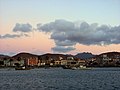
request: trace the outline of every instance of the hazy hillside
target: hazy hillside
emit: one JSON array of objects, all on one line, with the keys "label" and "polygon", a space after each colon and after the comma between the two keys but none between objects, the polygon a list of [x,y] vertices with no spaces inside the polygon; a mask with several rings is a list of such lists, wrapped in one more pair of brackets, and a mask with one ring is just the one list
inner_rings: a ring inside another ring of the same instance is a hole
[{"label": "hazy hillside", "polygon": [[16,58],[21,57],[25,58],[32,57],[37,57],[37,55],[29,53],[22,52],[24,53],[18,53],[18,54],[13,56],[12,58]]},{"label": "hazy hillside", "polygon": [[91,58],[95,56],[96,55],[91,54],[93,53],[90,53],[86,52],[88,53],[85,52],[83,53],[79,53],[76,55],[75,56],[76,58],[85,59]]}]

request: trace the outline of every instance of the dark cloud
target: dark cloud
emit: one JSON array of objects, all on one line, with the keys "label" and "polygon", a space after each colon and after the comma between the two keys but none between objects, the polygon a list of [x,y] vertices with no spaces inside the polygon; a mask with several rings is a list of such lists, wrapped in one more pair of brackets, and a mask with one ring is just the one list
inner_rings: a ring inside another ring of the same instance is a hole
[{"label": "dark cloud", "polygon": [[[66,39],[68,35],[66,34],[73,31],[75,27],[74,24],[74,23],[64,20],[55,20],[57,21],[46,24],[43,25],[39,24],[37,25],[37,29],[43,32],[49,33],[53,33],[51,35],[51,39],[55,39],[54,40],[56,44],[56,47],[52,48],[53,51],[58,52],[68,52],[75,49],[75,48],[72,47],[76,44],[76,42],[69,40]],[[70,47],[65,47],[68,46]]]},{"label": "dark cloud", "polygon": [[54,47],[51,49],[55,52],[59,52],[60,53],[64,52],[64,53],[75,50],[75,48],[73,47],[68,47],[60,46],[56,46],[58,47]]},{"label": "dark cloud", "polygon": [[77,43],[87,45],[103,45],[116,44],[120,44],[120,26],[116,26],[114,27],[106,25],[101,25],[100,27],[97,23],[89,24],[87,22],[83,22],[79,24],[76,25],[76,23],[64,20],[56,20],[53,22],[51,22],[43,25],[39,24],[37,25],[37,29],[43,32],[49,33],[47,32],[51,33],[51,39],[55,39],[54,40],[56,44],[56,47],[52,48],[53,51],[57,51],[60,52],[58,51],[62,52],[61,51],[65,52],[73,49],[69,48],[66,48],[66,46],[70,46],[73,47]]},{"label": "dark cloud", "polygon": [[76,42],[73,42],[69,40],[63,40],[65,41],[61,40],[63,41],[57,40],[55,40],[56,45],[59,46],[72,46],[76,44]]},{"label": "dark cloud", "polygon": [[74,29],[74,23],[68,21],[62,20],[55,20],[57,21],[46,24],[42,25],[41,24],[37,24],[37,29],[41,31],[48,32],[68,32]]},{"label": "dark cloud", "polygon": [[32,31],[32,27],[29,23],[25,24],[22,24],[16,23],[15,27],[13,28],[13,32],[18,32],[16,31],[23,32],[31,32]]},{"label": "dark cloud", "polygon": [[23,36],[28,37],[30,35],[24,34],[7,34],[3,35],[0,35],[0,39],[12,38],[16,38],[23,37]]}]

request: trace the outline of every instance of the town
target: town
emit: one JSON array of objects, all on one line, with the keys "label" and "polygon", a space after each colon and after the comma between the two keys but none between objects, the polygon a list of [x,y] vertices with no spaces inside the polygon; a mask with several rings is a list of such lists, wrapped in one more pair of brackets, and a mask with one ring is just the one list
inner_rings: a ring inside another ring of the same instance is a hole
[{"label": "town", "polygon": [[10,67],[14,67],[18,66],[20,67],[24,66],[37,68],[42,67],[46,67],[44,68],[51,67],[60,67],[67,66],[74,67],[72,66],[76,67],[80,66],[93,67],[120,67],[120,52],[111,52],[103,53],[98,55],[94,55],[90,53],[80,53],[76,55],[71,55],[57,54],[53,54],[49,53],[41,55],[36,55],[28,53],[27,53],[23,52],[25,53],[20,53],[10,57],[11,56],[1,55],[0,56],[0,66],[1,68]]}]

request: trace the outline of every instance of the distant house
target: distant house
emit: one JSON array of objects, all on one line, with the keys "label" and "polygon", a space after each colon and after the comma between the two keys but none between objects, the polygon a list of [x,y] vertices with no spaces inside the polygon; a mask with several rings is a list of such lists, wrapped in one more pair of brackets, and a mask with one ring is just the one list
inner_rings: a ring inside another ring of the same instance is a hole
[{"label": "distant house", "polygon": [[57,66],[61,65],[61,60],[55,60],[57,61],[53,61],[56,63],[53,64]]},{"label": "distant house", "polygon": [[36,57],[29,57],[31,58],[27,58],[26,61],[27,62],[26,65],[31,66],[38,66],[38,58]]},{"label": "distant house", "polygon": [[67,65],[68,60],[61,60],[61,65]]},{"label": "distant house", "polygon": [[4,58],[4,66],[11,66],[12,59],[10,58]]},{"label": "distant house", "polygon": [[100,64],[100,60],[97,59],[97,54],[96,57],[89,58],[85,60],[86,66],[99,66]]},{"label": "distant house", "polygon": [[86,61],[84,60],[79,59],[77,62],[80,67],[81,65],[84,66],[86,65]]},{"label": "distant house", "polygon": [[12,59],[11,64],[11,66],[24,66],[25,64],[25,60],[23,59],[18,60],[20,59]]},{"label": "distant house", "polygon": [[75,56],[67,55],[65,60],[61,60],[61,65],[63,65],[74,66],[78,65],[78,61],[75,60],[74,57]]}]

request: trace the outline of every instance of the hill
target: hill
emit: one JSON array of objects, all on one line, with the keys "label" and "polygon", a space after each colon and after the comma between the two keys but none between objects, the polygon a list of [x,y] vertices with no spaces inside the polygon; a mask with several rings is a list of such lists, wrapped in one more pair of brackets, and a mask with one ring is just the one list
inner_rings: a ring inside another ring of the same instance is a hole
[{"label": "hill", "polygon": [[11,57],[16,59],[20,57],[24,58],[35,57],[39,56],[34,54],[28,53],[22,52],[24,53],[17,53],[19,54],[12,56],[14,57]]},{"label": "hill", "polygon": [[85,59],[91,58],[97,56],[92,54],[92,53],[85,52],[83,53],[79,53],[76,55],[75,56],[76,58]]}]

